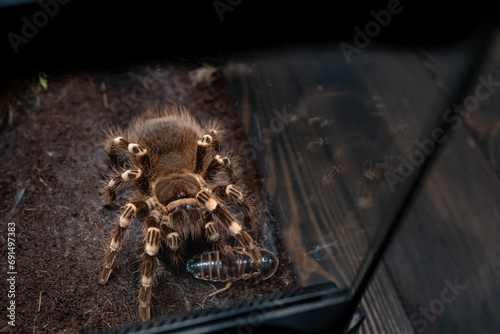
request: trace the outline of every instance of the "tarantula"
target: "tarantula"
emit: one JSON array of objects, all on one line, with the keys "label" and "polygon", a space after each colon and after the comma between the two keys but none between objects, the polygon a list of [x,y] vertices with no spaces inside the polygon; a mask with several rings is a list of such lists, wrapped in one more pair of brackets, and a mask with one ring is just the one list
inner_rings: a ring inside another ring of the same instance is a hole
[{"label": "tarantula", "polygon": [[136,218],[143,220],[144,250],[141,257],[139,290],[138,297],[140,319],[145,320],[150,319],[150,304],[153,284],[161,266],[157,256],[162,243],[166,244],[171,263],[177,266],[183,259],[186,241],[203,241],[230,257],[235,255],[231,247],[242,247],[258,266],[262,263],[261,253],[245,226],[255,218],[255,205],[240,181],[241,170],[235,163],[229,153],[220,150],[223,131],[213,120],[202,126],[183,108],[171,108],[159,113],[148,112],[137,119],[124,131],[118,130],[113,132],[106,141],[105,149],[110,157],[124,161],[125,166],[113,171],[109,181],[102,190],[101,196],[104,204],[109,205],[116,199],[117,191],[124,189],[130,190],[129,202],[123,206],[121,216],[111,232],[111,240],[105,254],[103,266],[99,278],[99,283],[104,284],[108,281],[118,252],[124,241],[126,230]]}]

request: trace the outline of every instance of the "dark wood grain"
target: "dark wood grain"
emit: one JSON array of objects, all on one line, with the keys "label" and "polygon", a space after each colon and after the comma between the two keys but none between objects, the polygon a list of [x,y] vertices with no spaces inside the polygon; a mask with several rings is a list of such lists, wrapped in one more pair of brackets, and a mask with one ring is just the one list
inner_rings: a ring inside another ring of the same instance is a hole
[{"label": "dark wood grain", "polygon": [[[248,73],[241,75],[241,110],[247,115],[246,130],[250,133],[262,133],[272,128],[273,110],[285,108],[291,115],[283,129],[273,132],[268,141],[256,152],[262,173],[273,210],[284,225],[284,241],[297,264],[302,284],[313,284],[318,280],[332,280],[341,287],[356,288],[353,278],[363,274],[363,267],[370,258],[372,247],[386,231],[388,222],[381,221],[382,214],[389,206],[399,206],[399,198],[388,190],[380,175],[398,166],[402,158],[408,160],[420,143],[432,137],[433,123],[443,115],[449,107],[443,103],[463,76],[470,49],[465,44],[450,48],[395,50],[367,50],[359,55],[356,62],[347,67],[335,52],[328,48],[312,51],[307,49],[281,50],[266,54],[247,55]],[[488,143],[495,142],[498,128],[491,125],[476,138],[464,133],[465,128],[456,130],[453,137],[448,138],[448,149],[436,165],[423,194],[415,204],[387,257],[387,261],[376,274],[362,302],[368,317],[361,331],[365,333],[456,332],[494,332],[498,325],[493,319],[498,291],[494,288],[497,251],[494,241],[499,236],[494,227],[497,212],[491,208],[497,200],[498,191],[493,170],[497,153],[495,144],[483,145],[486,150],[479,151],[478,139],[490,136]],[[435,320],[431,314],[424,327],[420,307],[430,308],[440,314]],[[379,170],[370,174],[364,167],[367,161],[375,162]],[[492,98],[487,101],[489,110],[493,113],[497,102]],[[462,284],[474,292],[472,297],[461,293]],[[449,291],[456,292],[456,302],[444,304],[443,300],[453,299]],[[320,264],[317,250],[326,245]],[[489,188],[482,190],[478,183],[489,182]],[[304,263],[311,263],[314,270],[300,266]],[[476,180],[474,174],[480,174],[481,180]],[[467,304],[474,309],[467,312]]]},{"label": "dark wood grain", "polygon": [[[276,50],[266,53],[247,54],[240,59],[241,64],[228,66],[229,75],[233,77],[233,87],[239,87],[237,102],[245,120],[247,134],[257,134],[252,146],[261,175],[265,181],[265,191],[269,199],[269,208],[283,226],[284,242],[295,265],[302,285],[311,285],[330,280],[343,289],[355,290],[374,251],[387,229],[389,222],[382,219],[386,211],[400,203],[401,195],[391,190],[383,175],[397,166],[399,156],[406,157],[414,150],[414,140],[428,136],[429,126],[443,93],[433,83],[435,79],[422,63],[422,51],[410,50],[395,52],[367,51],[359,56],[356,63],[348,66],[341,54],[331,46],[312,50],[307,48]],[[366,332],[389,331],[403,332],[412,330],[383,268],[382,268],[363,302],[368,311]],[[466,53],[444,57],[448,66],[438,68],[443,87],[451,87],[453,82],[462,72],[452,70],[467,58]]]},{"label": "dark wood grain", "polygon": [[365,313],[365,319],[359,331],[360,334],[370,334],[389,333],[408,334],[413,333],[413,329],[398,294],[389,278],[385,264],[381,262],[362,300],[361,304]]},{"label": "dark wood grain", "polygon": [[435,333],[491,333],[500,331],[500,324],[497,319],[500,291],[498,284],[500,277],[499,264],[500,250],[498,246],[500,209],[498,205],[500,198],[500,183],[480,152],[469,145],[474,140],[466,133],[459,131],[455,135],[444,154],[440,157],[415,205],[404,222],[387,255],[387,263],[398,291],[401,296],[408,314],[415,322],[423,318],[420,314],[419,307],[429,308],[432,303],[438,305],[442,299],[441,294],[448,286],[447,282],[456,282],[467,287],[452,303],[445,303],[443,312],[422,321],[415,325],[416,332]]},{"label": "dark wood grain", "polygon": [[[458,125],[447,144],[446,149],[438,159],[430,174],[420,195],[409,213],[386,256],[386,264],[399,295],[417,333],[495,333],[500,331],[498,316],[500,290],[497,285],[500,280],[500,249],[498,241],[500,235],[499,216],[500,185],[497,161],[498,153],[497,148],[498,138],[497,129],[499,116],[500,91],[496,91],[487,99],[480,103],[478,110],[466,117],[467,125]],[[487,76],[492,73],[495,82],[500,76],[498,69],[500,52],[498,38],[478,75]],[[442,292],[455,282],[463,287],[451,302],[443,302]],[[473,94],[478,82],[472,82],[469,94]],[[421,315],[427,311],[423,308],[434,310],[438,314]]]}]

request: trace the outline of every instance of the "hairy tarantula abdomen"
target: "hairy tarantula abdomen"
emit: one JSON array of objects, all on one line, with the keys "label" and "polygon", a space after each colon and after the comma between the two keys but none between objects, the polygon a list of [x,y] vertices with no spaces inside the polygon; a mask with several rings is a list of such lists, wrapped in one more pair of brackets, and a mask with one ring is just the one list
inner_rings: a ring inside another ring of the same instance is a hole
[{"label": "hairy tarantula abdomen", "polygon": [[262,265],[262,255],[254,241],[244,226],[257,220],[255,206],[240,177],[241,171],[228,151],[221,151],[222,131],[213,122],[202,126],[184,109],[169,109],[156,115],[149,112],[136,119],[127,130],[114,132],[107,140],[105,149],[111,157],[117,157],[125,165],[112,173],[102,192],[103,204],[111,204],[121,189],[129,189],[131,201],[123,205],[121,216],[112,231],[110,243],[105,255],[104,264],[99,277],[99,283],[104,284],[109,280],[117,254],[124,241],[127,229],[135,219],[143,220],[144,250],[141,260],[139,292],[139,316],[143,319],[150,319],[150,304],[154,280],[160,269],[158,254],[162,242],[172,265],[177,266],[182,262],[187,241],[211,244],[212,251],[216,250],[234,258],[232,248],[236,247],[249,256],[256,267]]}]

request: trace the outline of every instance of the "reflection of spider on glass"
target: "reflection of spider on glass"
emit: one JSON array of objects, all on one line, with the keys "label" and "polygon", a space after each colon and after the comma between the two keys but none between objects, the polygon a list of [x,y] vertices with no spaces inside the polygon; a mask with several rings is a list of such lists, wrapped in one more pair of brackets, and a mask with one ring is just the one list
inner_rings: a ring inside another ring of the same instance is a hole
[{"label": "reflection of spider on glass", "polygon": [[166,243],[171,264],[177,267],[183,259],[186,240],[204,240],[226,257],[235,257],[233,247],[237,247],[250,257],[252,262],[259,266],[262,262],[262,255],[252,238],[242,225],[253,226],[251,222],[256,219],[256,205],[240,181],[242,172],[228,152],[220,151],[223,132],[214,121],[201,127],[185,109],[175,108],[157,114],[149,112],[136,119],[127,130],[112,132],[106,143],[106,151],[110,157],[125,162],[125,167],[113,172],[101,195],[104,204],[109,206],[116,198],[117,190],[128,189],[131,193],[128,203],[123,206],[119,221],[112,230],[110,243],[105,255],[104,263],[98,282],[104,284],[108,281],[117,252],[123,243],[126,230],[135,218],[143,220],[144,250],[141,258],[139,299],[139,315],[142,320],[150,319],[150,304],[154,279],[160,267],[157,256],[161,242]]}]

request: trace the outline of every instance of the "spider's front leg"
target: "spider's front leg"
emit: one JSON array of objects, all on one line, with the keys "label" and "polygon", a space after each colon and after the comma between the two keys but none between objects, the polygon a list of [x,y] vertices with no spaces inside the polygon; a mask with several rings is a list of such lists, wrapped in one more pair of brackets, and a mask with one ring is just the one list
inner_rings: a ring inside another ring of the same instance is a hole
[{"label": "spider's front leg", "polygon": [[140,189],[141,191],[145,192],[149,189],[149,184],[144,174],[143,170],[139,169],[132,169],[126,170],[121,173],[117,172],[111,179],[101,192],[101,198],[103,205],[107,206],[112,204],[116,198],[117,194],[120,187],[130,188],[134,186]]},{"label": "spider's front leg", "polygon": [[112,267],[116,259],[117,253],[124,241],[127,229],[134,219],[139,215],[143,215],[149,213],[152,205],[151,199],[147,201],[137,201],[126,204],[122,209],[122,213],[118,223],[111,232],[111,240],[108,248],[105,253],[103,266],[99,276],[99,284],[106,284],[112,271]]},{"label": "spider's front leg", "polygon": [[106,142],[105,150],[109,156],[118,156],[129,157],[142,158],[149,161],[149,156],[148,158],[147,150],[136,143],[132,143],[123,137],[118,136],[113,138],[108,139]]},{"label": "spider's front leg", "polygon": [[108,138],[105,145],[105,150],[112,161],[117,164],[119,160],[125,161],[129,161],[133,165],[140,169],[146,173],[150,171],[150,158],[147,149],[143,147],[137,143],[131,143],[125,138],[121,136],[112,137]]},{"label": "spider's front leg", "polygon": [[245,251],[249,253],[253,260],[257,265],[261,265],[262,259],[261,254],[253,239],[242,227],[227,209],[213,196],[207,190],[200,190],[196,196],[196,198],[212,216],[214,224],[213,226],[215,230],[219,227],[225,230],[228,235],[235,238],[238,243],[242,246]]}]

